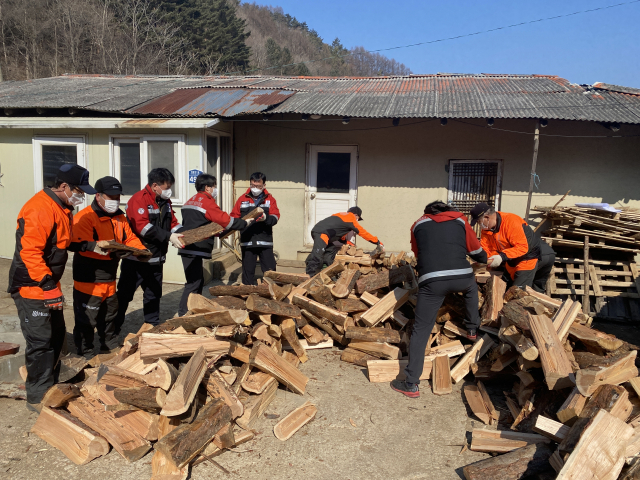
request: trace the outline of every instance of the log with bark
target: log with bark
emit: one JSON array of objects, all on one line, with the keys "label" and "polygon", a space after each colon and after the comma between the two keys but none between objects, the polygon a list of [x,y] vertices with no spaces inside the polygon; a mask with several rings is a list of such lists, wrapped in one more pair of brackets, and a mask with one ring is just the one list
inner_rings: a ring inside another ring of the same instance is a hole
[{"label": "log with bark", "polygon": [[301,315],[300,310],[297,306],[275,301],[252,294],[246,299],[246,309],[262,314],[269,314],[294,318],[300,318]]},{"label": "log with bark", "polygon": [[553,451],[547,444],[541,443],[526,446],[513,450],[506,454],[479,461],[463,467],[463,473],[466,480],[518,480],[528,478],[532,478],[549,470],[549,459]]},{"label": "log with bark", "polygon": [[255,294],[265,298],[271,298],[271,294],[268,285],[264,284],[259,286],[247,285],[221,285],[210,287],[209,290],[210,294],[217,297],[222,296],[236,296],[251,295]]},{"label": "log with bark", "polygon": [[485,287],[485,298],[481,313],[482,323],[484,324],[488,324],[497,320],[499,313],[502,309],[504,304],[504,295],[506,291],[506,283],[498,275],[492,275]]},{"label": "log with bark", "polygon": [[187,411],[195,397],[198,387],[204,376],[207,366],[206,350],[201,346],[194,354],[179,375],[168,394],[166,398],[161,414],[165,416],[177,416]]},{"label": "log with bark", "polygon": [[385,270],[378,274],[368,275],[361,278],[356,282],[356,292],[360,295],[365,292],[369,292],[388,287],[405,282],[411,282],[414,277],[411,266],[406,265],[399,268],[390,270]]},{"label": "log with bark", "polygon": [[364,327],[348,326],[345,330],[345,338],[350,339],[358,340],[366,342],[372,342],[398,344],[401,342],[400,333],[396,330],[385,328],[370,328]]},{"label": "log with bark", "polygon": [[578,370],[576,377],[576,385],[581,394],[588,397],[601,385],[607,384],[612,385],[618,385],[638,376],[638,370],[635,364],[638,351],[634,350],[623,356],[612,359],[607,365],[593,366]]},{"label": "log with bark", "polygon": [[324,318],[336,325],[343,327],[345,326],[348,316],[347,314],[336,310],[309,299],[300,295],[294,295],[293,300],[293,304],[309,312],[314,315]]},{"label": "log with bark", "polygon": [[115,397],[119,402],[135,406],[142,409],[151,410],[158,410],[163,408],[167,396],[165,391],[159,388],[149,387],[136,387],[132,388],[116,388],[113,393]]},{"label": "log with bark", "polygon": [[60,383],[52,386],[45,394],[41,402],[43,406],[50,407],[61,407],[67,404],[68,401],[81,395],[80,389],[75,384],[64,384]]},{"label": "log with bark", "polygon": [[309,275],[305,274],[288,273],[282,272],[272,271],[268,271],[264,273],[264,277],[273,279],[274,281],[285,284],[289,284],[297,286],[306,281],[310,279]]},{"label": "log with bark", "polygon": [[296,393],[304,394],[308,378],[305,376],[296,368],[268,347],[258,342],[251,351],[248,363],[273,376],[280,382]]},{"label": "log with bark", "polygon": [[532,334],[539,352],[542,365],[547,385],[550,390],[555,390],[575,386],[575,376],[572,369],[571,364],[554,328],[550,318],[543,315],[529,315],[529,322]]},{"label": "log with bark", "polygon": [[201,409],[193,423],[189,424],[184,424],[168,433],[154,445],[155,449],[163,453],[177,468],[181,468],[190,462],[214,437],[220,430],[232,420],[231,408],[221,399],[214,399]]},{"label": "log with bark", "polygon": [[[205,240],[210,238],[225,231],[225,228],[213,222],[193,229],[179,232],[183,235],[181,239],[182,242],[185,246]],[[265,212],[259,207],[249,212],[249,213],[241,218],[244,220],[255,219],[259,217]]]},{"label": "log with bark", "polygon": [[31,429],[31,432],[62,452],[73,462],[78,465],[83,465],[100,456],[106,455],[109,451],[109,443],[95,431],[65,410],[44,406],[36,422]]},{"label": "log with bark", "polygon": [[119,252],[128,252],[132,255],[138,257],[138,256],[145,257],[152,256],[152,252],[147,249],[140,249],[133,247],[117,242],[114,240],[97,240],[97,246],[104,250],[107,250]]}]

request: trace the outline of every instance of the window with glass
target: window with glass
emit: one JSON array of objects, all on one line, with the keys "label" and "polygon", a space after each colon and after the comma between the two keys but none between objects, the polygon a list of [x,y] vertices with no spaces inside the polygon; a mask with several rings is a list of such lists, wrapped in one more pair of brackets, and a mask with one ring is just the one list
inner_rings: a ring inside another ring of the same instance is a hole
[{"label": "window with glass", "polygon": [[183,174],[181,166],[183,162],[181,151],[184,147],[184,139],[180,136],[164,136],[160,137],[148,136],[143,137],[113,138],[113,155],[114,165],[113,172],[123,185],[123,193],[127,196],[133,195],[147,184],[147,174],[155,168],[165,168],[172,172],[176,180],[172,190],[172,200],[177,201],[182,200],[182,192]]}]

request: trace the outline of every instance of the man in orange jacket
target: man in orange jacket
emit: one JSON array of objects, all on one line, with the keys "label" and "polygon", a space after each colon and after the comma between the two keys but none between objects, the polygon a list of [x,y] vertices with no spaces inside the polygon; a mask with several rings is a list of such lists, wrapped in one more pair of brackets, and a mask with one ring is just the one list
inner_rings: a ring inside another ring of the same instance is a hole
[{"label": "man in orange jacket", "polygon": [[479,222],[482,230],[481,237],[481,245],[489,257],[487,265],[492,268],[496,268],[504,264],[506,271],[509,286],[513,285],[521,287],[529,286],[540,292],[544,292],[547,280],[555,260],[555,253],[551,247],[538,236],[523,218],[511,213],[497,211],[485,203],[479,203],[470,211],[472,219],[470,223],[472,226]]},{"label": "man in orange jacket", "polygon": [[335,214],[324,219],[317,223],[313,228],[311,232],[314,243],[312,250],[306,260],[306,273],[311,276],[315,275],[322,270],[323,264],[332,265],[337,253],[344,244],[351,243],[356,234],[370,242],[384,247],[377,237],[372,235],[357,222],[362,220],[362,210],[358,207],[351,207],[347,212]]},{"label": "man in orange jacket", "polygon": [[74,255],[73,264],[74,292],[73,290],[75,322],[73,335],[78,355],[93,356],[94,344],[94,330],[97,326],[100,343],[100,352],[105,353],[118,346],[118,337],[115,333],[115,321],[118,311],[118,300],[116,294],[116,275],[120,258],[130,255],[126,252],[107,252],[96,246],[96,241],[109,240],[139,249],[146,248],[132,231],[123,211],[119,209],[122,186],[116,178],[108,176],[98,180],[95,185],[96,195],[93,203],[81,211],[75,216],[73,224],[72,247],[79,252]]},{"label": "man in orange jacket", "polygon": [[63,275],[68,256],[67,250],[71,242],[72,214],[74,207],[82,203],[85,193],[92,194],[96,192],[89,184],[89,171],[75,164],[63,164],[58,171],[52,187],[48,187],[37,193],[22,208],[17,218],[15,254],[10,268],[8,290],[16,304],[23,334],[26,341],[25,358],[27,377],[25,384],[27,396],[27,408],[33,411],[39,411],[42,398],[48,389],[56,382],[60,367],[58,362],[66,332],[62,309],[64,300],[59,281]]}]

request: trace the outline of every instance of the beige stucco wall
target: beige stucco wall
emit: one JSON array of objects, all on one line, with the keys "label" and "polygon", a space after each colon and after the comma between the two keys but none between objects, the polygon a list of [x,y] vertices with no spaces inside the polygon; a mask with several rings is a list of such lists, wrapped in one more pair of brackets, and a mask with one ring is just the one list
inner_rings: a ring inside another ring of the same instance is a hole
[{"label": "beige stucco wall", "polygon": [[[401,126],[390,128],[391,120],[353,120],[346,126],[339,122],[236,122],[234,128],[236,197],[246,190],[251,172],[258,170],[268,175],[267,188],[275,197],[282,213],[281,220],[274,230],[275,248],[283,258],[294,259],[303,246],[306,165],[305,144],[354,144],[359,146],[358,180],[358,204],[363,210],[363,227],[381,238],[389,250],[409,250],[409,228],[430,201],[447,198],[448,176],[445,167],[450,159],[503,159],[502,209],[524,216],[528,191],[533,148],[533,135],[499,132],[498,128],[533,133],[535,121],[531,120],[496,120],[493,130],[485,128],[486,122],[470,120],[462,122],[450,120],[446,126],[441,126],[439,120],[402,120]],[[541,136],[537,171],[541,181],[539,190],[534,190],[532,205],[552,205],[571,188],[566,204],[578,202],[603,202],[640,207],[640,127],[623,125],[619,134],[638,136],[626,138],[568,138]],[[595,123],[550,121],[548,126],[540,131],[545,135],[601,136],[616,134]],[[360,240],[359,244],[366,247],[367,242]]]},{"label": "beige stucco wall", "polygon": [[[33,138],[37,136],[85,135],[87,148],[86,162],[90,173],[90,180],[92,184],[99,178],[112,174],[110,162],[109,141],[110,135],[134,134],[147,135],[162,135],[183,134],[186,140],[185,177],[189,169],[202,169],[201,162],[203,158],[202,143],[203,129],[89,129],[85,130],[75,129],[32,129],[0,128],[0,166],[4,188],[0,188],[0,220],[2,227],[0,231],[0,256],[12,258],[15,246],[15,222],[22,205],[36,193],[34,183]],[[170,247],[164,275],[165,281],[183,283],[185,278],[181,261],[174,249]],[[213,130],[231,133],[232,124],[217,124]],[[196,193],[193,184],[187,184],[186,199]],[[175,205],[176,218],[181,219],[180,207]]]}]

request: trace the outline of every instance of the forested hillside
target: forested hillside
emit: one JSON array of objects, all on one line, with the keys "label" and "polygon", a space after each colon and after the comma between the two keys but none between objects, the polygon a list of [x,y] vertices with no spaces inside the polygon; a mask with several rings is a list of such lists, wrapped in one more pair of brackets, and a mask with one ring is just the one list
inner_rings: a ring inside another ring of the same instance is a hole
[{"label": "forested hillside", "polygon": [[[381,55],[367,53],[362,46],[348,52],[337,38],[329,45],[308,25],[284,13],[281,8],[247,3],[241,5],[240,0],[0,0],[0,79],[9,80],[31,79],[70,73],[141,74],[239,74],[243,73],[281,75],[382,75],[411,73],[406,66]],[[313,61],[305,64],[281,66],[304,61]]]}]

